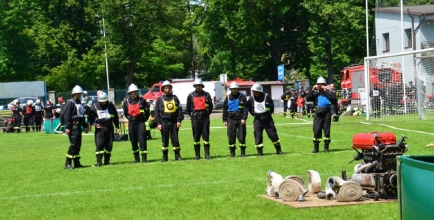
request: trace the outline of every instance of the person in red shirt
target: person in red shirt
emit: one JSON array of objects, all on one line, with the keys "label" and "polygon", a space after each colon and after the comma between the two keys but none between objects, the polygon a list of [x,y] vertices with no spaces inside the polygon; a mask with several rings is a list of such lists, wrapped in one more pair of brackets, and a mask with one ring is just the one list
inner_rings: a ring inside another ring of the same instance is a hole
[{"label": "person in red shirt", "polygon": [[297,110],[298,118],[303,118],[303,109],[305,101],[301,94],[298,94],[298,97],[296,102],[297,104]]}]

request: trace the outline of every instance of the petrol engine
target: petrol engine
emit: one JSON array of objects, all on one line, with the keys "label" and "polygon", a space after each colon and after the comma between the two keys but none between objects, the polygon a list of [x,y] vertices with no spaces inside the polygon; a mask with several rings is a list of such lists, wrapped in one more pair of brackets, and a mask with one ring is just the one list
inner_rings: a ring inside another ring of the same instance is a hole
[{"label": "petrol engine", "polygon": [[356,134],[353,138],[353,143],[352,147],[357,153],[353,160],[349,162],[364,160],[354,167],[354,173],[350,179],[358,183],[362,188],[368,192],[375,192],[375,198],[378,199],[380,194],[391,195],[397,195],[397,180],[396,171],[397,167],[396,160],[396,156],[402,155],[404,153],[409,149],[405,141],[406,136],[402,135],[401,139],[397,142],[394,134],[390,132],[369,132],[371,133]]}]

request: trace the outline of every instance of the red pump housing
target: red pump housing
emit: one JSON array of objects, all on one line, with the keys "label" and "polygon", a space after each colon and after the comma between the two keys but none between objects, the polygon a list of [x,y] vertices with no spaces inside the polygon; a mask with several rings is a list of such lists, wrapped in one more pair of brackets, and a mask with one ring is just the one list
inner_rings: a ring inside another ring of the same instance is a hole
[{"label": "red pump housing", "polygon": [[396,142],[396,137],[393,133],[389,132],[371,132],[367,133],[356,134],[353,136],[352,147],[355,149],[367,150],[371,150],[374,145],[378,145],[377,141],[375,137],[377,137],[380,142],[381,143],[385,145],[394,145]]}]

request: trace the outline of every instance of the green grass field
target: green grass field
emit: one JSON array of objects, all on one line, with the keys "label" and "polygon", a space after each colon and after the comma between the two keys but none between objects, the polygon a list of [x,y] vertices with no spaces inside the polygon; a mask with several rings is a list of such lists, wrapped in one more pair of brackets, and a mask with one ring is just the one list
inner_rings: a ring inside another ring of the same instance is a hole
[{"label": "green grass field", "polygon": [[[341,117],[340,122],[332,124],[332,134],[331,153],[311,154],[312,146],[312,128],[311,119],[302,120],[286,118],[277,113],[274,118],[285,155],[277,156],[271,142],[264,132],[264,157],[257,157],[254,145],[252,121],[248,119],[247,151],[248,158],[239,158],[239,147],[237,151],[237,158],[230,158],[225,127],[220,118],[211,121],[211,148],[212,160],[193,160],[194,154],[190,120],[183,121],[179,136],[182,149],[181,154],[185,161],[174,161],[173,150],[169,152],[169,162],[161,163],[161,136],[157,130],[154,134],[154,139],[148,142],[148,158],[150,162],[146,164],[132,164],[131,142],[115,142],[112,159],[113,165],[96,168],[90,166],[95,163],[95,150],[93,134],[84,136],[81,153],[82,158],[81,162],[88,167],[82,169],[64,170],[65,155],[69,144],[67,137],[59,134],[26,133],[14,134],[1,133],[0,156],[1,179],[0,184],[0,219],[398,219],[398,203],[367,204],[363,205],[320,208],[297,209],[258,197],[265,192],[268,170],[273,170],[285,177],[289,175],[299,175],[307,181],[306,170],[318,170],[324,183],[329,176],[338,175],[345,169],[350,177],[355,163],[347,164],[356,153],[351,148],[352,136],[357,133],[373,131],[392,131],[399,138],[401,133],[408,136],[407,142],[410,148],[406,155],[433,155],[433,149],[424,146],[433,140],[433,134],[420,133],[416,131],[432,132],[432,121],[388,122],[365,124],[359,122],[366,122],[363,117]],[[413,131],[397,130],[400,128],[408,129]]]}]

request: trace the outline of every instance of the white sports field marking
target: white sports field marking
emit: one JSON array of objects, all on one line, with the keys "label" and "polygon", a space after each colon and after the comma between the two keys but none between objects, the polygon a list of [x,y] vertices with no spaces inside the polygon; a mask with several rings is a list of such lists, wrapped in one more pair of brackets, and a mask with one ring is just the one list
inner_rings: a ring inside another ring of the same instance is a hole
[{"label": "white sports field marking", "polygon": [[413,130],[401,128],[396,127],[383,124],[378,124],[380,125],[391,128],[397,130],[407,131],[412,132],[419,133],[423,134],[432,135],[434,136],[434,133],[426,132],[417,130]]},{"label": "white sports field marking", "polygon": [[360,124],[371,125],[373,123],[365,122],[359,122]]}]

